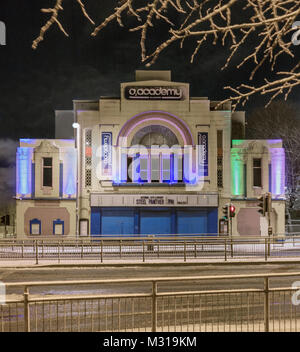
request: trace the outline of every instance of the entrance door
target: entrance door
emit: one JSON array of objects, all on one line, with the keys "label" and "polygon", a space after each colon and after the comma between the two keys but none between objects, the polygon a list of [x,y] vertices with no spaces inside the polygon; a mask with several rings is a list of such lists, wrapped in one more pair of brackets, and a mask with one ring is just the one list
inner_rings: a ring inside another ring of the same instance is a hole
[{"label": "entrance door", "polygon": [[197,210],[188,209],[184,210],[178,210],[177,213],[177,233],[180,234],[204,234],[208,233],[208,212],[205,210]]},{"label": "entrance door", "polygon": [[149,235],[154,234],[152,235],[161,234],[171,234],[171,210],[160,209],[156,210],[157,209],[142,209],[140,213],[140,232],[143,236],[143,234]]},{"label": "entrance door", "polygon": [[106,235],[134,235],[134,213],[132,209],[108,208],[109,209],[102,208],[101,230],[101,234]]}]

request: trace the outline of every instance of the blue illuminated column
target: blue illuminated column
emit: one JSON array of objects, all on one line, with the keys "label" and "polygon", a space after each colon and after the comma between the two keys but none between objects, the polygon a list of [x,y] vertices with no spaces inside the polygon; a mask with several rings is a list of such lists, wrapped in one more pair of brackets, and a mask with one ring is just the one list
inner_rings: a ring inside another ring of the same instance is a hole
[{"label": "blue illuminated column", "polygon": [[284,191],[285,185],[285,153],[283,148],[270,148],[271,158],[271,168],[272,172],[271,177],[271,189],[272,195],[276,197],[280,196],[284,196],[285,190]]},{"label": "blue illuminated column", "polygon": [[16,173],[16,192],[17,196],[31,196],[32,190],[32,160],[33,148],[22,147],[17,148]]},{"label": "blue illuminated column", "polygon": [[74,148],[66,148],[66,149],[64,157],[63,174],[64,172],[63,179],[63,193],[69,197],[77,195],[76,194],[76,184],[77,162],[77,156],[76,149]]}]

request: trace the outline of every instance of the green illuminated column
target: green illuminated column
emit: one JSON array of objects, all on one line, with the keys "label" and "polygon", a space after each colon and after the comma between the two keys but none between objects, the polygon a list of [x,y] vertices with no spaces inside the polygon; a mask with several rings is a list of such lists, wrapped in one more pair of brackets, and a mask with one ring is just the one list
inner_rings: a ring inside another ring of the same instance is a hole
[{"label": "green illuminated column", "polygon": [[243,158],[242,149],[238,148],[232,148],[231,153],[231,185],[232,195],[235,196],[244,196],[245,185],[244,168],[244,163]]}]

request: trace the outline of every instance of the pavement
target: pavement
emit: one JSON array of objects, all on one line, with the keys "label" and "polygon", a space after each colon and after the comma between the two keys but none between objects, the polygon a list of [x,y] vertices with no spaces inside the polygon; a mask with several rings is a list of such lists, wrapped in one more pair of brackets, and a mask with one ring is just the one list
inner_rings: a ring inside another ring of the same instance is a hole
[{"label": "pavement", "polygon": [[45,259],[39,259],[38,265],[35,259],[29,260],[16,260],[10,259],[4,260],[0,260],[0,268],[10,269],[25,268],[30,268],[47,267],[51,268],[60,267],[106,267],[151,266],[177,266],[188,265],[192,266],[199,265],[230,265],[235,264],[239,265],[278,264],[300,264],[300,256],[296,257],[280,258],[269,258],[266,260],[262,258],[227,258],[226,262],[223,258],[207,258],[187,259],[185,262],[181,259],[166,258],[164,259],[160,258],[156,259],[148,259],[144,262],[140,259],[134,260],[130,259],[106,260],[102,263],[98,260],[91,259],[87,260],[83,259],[79,260],[61,259],[59,262],[56,258],[51,260]]}]

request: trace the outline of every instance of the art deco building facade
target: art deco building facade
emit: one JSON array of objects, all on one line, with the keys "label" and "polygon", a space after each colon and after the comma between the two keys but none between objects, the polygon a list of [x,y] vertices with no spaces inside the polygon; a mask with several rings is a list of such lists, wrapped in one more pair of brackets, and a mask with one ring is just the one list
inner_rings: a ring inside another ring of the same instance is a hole
[{"label": "art deco building facade", "polygon": [[216,235],[221,232],[220,222],[223,216],[223,205],[231,203],[237,209],[232,224],[232,232],[234,236],[267,235],[267,220],[258,213],[257,198],[263,193],[271,191],[273,208],[271,222],[274,234],[283,234],[285,225],[284,176],[284,153],[281,140],[251,140],[233,139],[233,131],[239,128],[239,134],[244,135],[245,121],[244,112],[233,112],[229,103],[221,105],[204,97],[190,97],[188,83],[172,82],[170,71],[136,71],[136,81],[121,84],[119,97],[101,97],[98,101],[74,100],[74,139],[36,140],[21,140],[17,155],[17,233],[18,237],[43,236],[150,235],[167,234],[203,234]]}]

